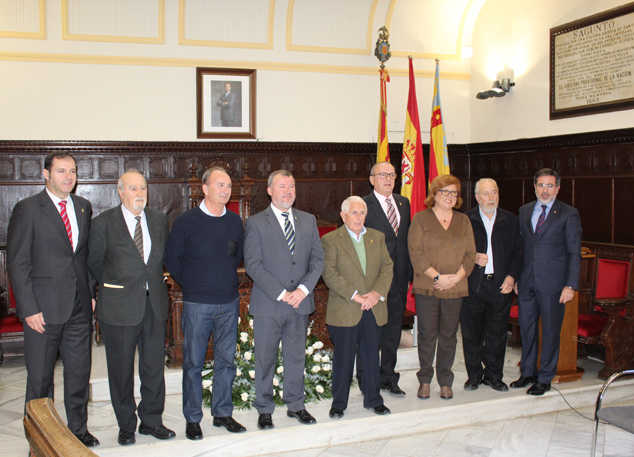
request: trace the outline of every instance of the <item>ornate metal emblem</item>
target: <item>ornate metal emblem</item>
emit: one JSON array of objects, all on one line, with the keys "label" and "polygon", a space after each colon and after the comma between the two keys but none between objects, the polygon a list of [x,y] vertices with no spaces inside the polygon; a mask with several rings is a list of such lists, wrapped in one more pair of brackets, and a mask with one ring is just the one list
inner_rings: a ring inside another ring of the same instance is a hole
[{"label": "ornate metal emblem", "polygon": [[383,69],[385,68],[385,62],[389,60],[391,56],[390,45],[388,41],[389,37],[389,32],[387,27],[383,26],[378,29],[378,38],[376,42],[375,51],[375,55],[381,63],[380,68]]}]

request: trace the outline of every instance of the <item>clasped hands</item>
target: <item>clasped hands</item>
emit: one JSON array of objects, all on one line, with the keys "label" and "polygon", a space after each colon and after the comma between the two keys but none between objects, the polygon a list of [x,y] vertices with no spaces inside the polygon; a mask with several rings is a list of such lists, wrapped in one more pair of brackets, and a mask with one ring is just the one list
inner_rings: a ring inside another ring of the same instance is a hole
[{"label": "clasped hands", "polygon": [[365,294],[356,294],[351,300],[355,301],[360,304],[363,311],[372,309],[380,300],[380,294],[375,291],[371,291]]},{"label": "clasped hands", "polygon": [[298,308],[301,302],[307,295],[299,287],[292,292],[286,291],[281,300],[282,301],[288,303],[292,307],[296,309]]}]

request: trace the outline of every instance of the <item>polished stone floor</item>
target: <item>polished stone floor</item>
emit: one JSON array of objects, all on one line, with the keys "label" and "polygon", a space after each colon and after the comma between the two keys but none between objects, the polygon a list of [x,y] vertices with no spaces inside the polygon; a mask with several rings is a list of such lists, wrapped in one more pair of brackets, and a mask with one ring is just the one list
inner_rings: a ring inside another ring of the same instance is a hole
[{"label": "polished stone floor", "polygon": [[[580,381],[558,385],[543,397],[529,397],[521,390],[499,393],[483,385],[475,392],[465,392],[462,388],[466,375],[460,349],[455,362],[454,400],[446,401],[439,398],[439,386],[432,384],[432,399],[423,401],[416,398],[416,348],[399,351],[399,369],[402,373],[401,386],[409,394],[402,399],[384,395],[385,402],[392,410],[392,416],[379,417],[362,408],[361,394],[355,386],[351,391],[349,407],[343,420],[328,419],[329,401],[306,405],[319,422],[315,425],[304,426],[287,417],[283,408],[277,408],[274,415],[275,429],[263,432],[256,429],[257,414],[254,410],[234,412],[234,417],[248,428],[248,433],[234,435],[212,426],[208,409],[202,423],[205,439],[195,443],[185,439],[180,395],[176,393],[167,396],[163,423],[177,432],[176,439],[162,442],[137,434],[137,445],[123,448],[116,444],[117,427],[110,403],[106,401],[91,401],[89,405],[89,429],[103,443],[94,450],[100,456],[188,457],[192,456],[291,456],[295,457],[428,456],[515,456],[558,457],[589,456],[593,425],[590,419],[593,413],[592,405],[602,383],[596,376],[601,364],[590,360],[579,361],[586,372]],[[22,417],[25,374],[22,358],[7,359],[0,369],[0,456],[26,455],[28,448],[21,421]],[[600,425],[599,455],[615,457],[634,456],[634,435],[608,425]],[[634,380],[620,381],[608,401],[620,404],[634,404]],[[95,347],[93,354],[93,382],[97,385],[104,382],[105,365],[103,347]],[[508,349],[505,364],[505,382],[509,382],[518,375],[519,349]],[[57,408],[63,418],[62,366],[56,367]],[[181,370],[167,370],[168,385],[177,386]],[[582,417],[564,402],[563,397],[588,418]]]}]

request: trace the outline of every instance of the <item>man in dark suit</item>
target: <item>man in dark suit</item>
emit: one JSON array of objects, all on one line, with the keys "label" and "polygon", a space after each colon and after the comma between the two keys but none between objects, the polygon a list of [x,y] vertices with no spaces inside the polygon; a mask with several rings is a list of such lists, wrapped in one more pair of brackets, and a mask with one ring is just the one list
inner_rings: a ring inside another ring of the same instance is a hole
[{"label": "man in dark suit", "polygon": [[390,414],[390,410],[386,407],[380,394],[379,354],[380,326],[386,325],[388,316],[386,297],[392,281],[392,262],[386,247],[383,233],[364,226],[367,207],[363,199],[357,196],[350,196],[343,201],[340,214],[345,224],[322,238],[325,255],[323,278],[329,290],[326,319],[330,336],[334,346],[332,386],[333,400],[329,414],[331,418],[342,418],[348,403],[350,385],[356,354],[363,369],[364,393],[364,407],[380,415]]},{"label": "man in dark suit", "polygon": [[230,82],[225,82],[225,90],[222,96],[217,100],[217,106],[219,106],[220,110],[221,125],[224,126],[231,126],[229,127],[239,126],[239,123],[236,123],[235,118],[235,99],[236,101],[235,94],[231,91],[232,87]]},{"label": "man in dark suit", "polygon": [[[523,245],[523,262],[518,285],[519,297],[519,320],[522,343],[521,377],[512,383],[510,387],[519,388],[532,384],[527,393],[533,395],[542,395],[550,389],[550,383],[556,372],[559,355],[560,332],[565,310],[565,303],[573,299],[575,291],[578,287],[580,268],[580,251],[582,230],[578,210],[556,199],[560,186],[560,176],[554,169],[544,168],[535,173],[534,184],[537,201],[528,203],[521,207],[519,213],[520,233]],[[538,321],[541,316],[542,324],[542,335],[540,367],[537,371],[538,335]]]},{"label": "man in dark suit", "polygon": [[46,183],[45,190],[16,204],[8,225],[7,259],[9,276],[15,296],[17,312],[25,323],[24,330],[25,360],[27,371],[26,402],[36,398],[53,397],[54,389],[53,380],[54,368],[59,351],[64,364],[64,401],[69,429],[89,448],[100,443],[86,428],[88,393],[91,362],[91,347],[90,343],[92,314],[90,285],[87,264],[88,240],[92,210],[88,201],[71,193],[76,183],[77,169],[75,159],[64,151],[47,155],[42,173]]},{"label": "man in dark suit", "polygon": [[170,439],[176,435],[162,424],[165,394],[164,369],[164,347],[166,324],[169,305],[166,285],[163,279],[163,256],[168,233],[167,217],[162,213],[146,207],[147,199],[147,183],[142,174],[135,170],[128,170],[119,178],[118,191],[122,204],[103,212],[93,222],[90,235],[88,264],[91,272],[98,283],[97,315],[105,345],[111,399],[119,427],[118,441],[120,445],[134,444],[137,419],[135,412],[137,408],[134,398],[134,360],[137,347],[139,354],[139,373],[141,384],[141,401],[137,407],[140,420],[139,433],[153,436],[159,439]]},{"label": "man in dark suit", "polygon": [[482,178],[475,184],[475,195],[478,205],[466,212],[472,225],[476,248],[475,267],[468,279],[469,285],[469,295],[463,301],[460,318],[461,322],[463,349],[468,378],[464,386],[466,390],[476,390],[481,382],[498,391],[508,391],[508,386],[502,381],[505,353],[508,318],[515,281],[519,276],[521,261],[521,249],[518,220],[514,214],[498,207],[499,195],[497,183],[491,178]]},{"label": "man in dark suit", "polygon": [[300,423],[311,424],[316,422],[313,416],[304,408],[304,374],[307,324],[309,314],[315,310],[313,292],[323,270],[323,252],[315,217],[308,213],[292,208],[295,198],[295,180],[288,170],[276,170],[269,175],[267,191],[271,199],[270,207],[247,219],[244,255],[246,272],[254,281],[250,304],[250,312],[254,317],[254,336],[256,364],[256,407],[259,413],[258,428],[265,429],[274,427],[271,416],[275,406],[273,396],[273,379],[278,347],[281,340],[284,368],[284,401],[287,406],[287,415],[298,419]]},{"label": "man in dark suit", "polygon": [[[388,251],[393,262],[393,278],[387,298],[388,322],[381,329],[380,347],[381,351],[380,373],[381,377],[381,388],[397,396],[405,395],[398,385],[400,375],[394,371],[397,360],[397,352],[401,337],[403,316],[406,304],[408,283],[412,278],[412,267],[409,259],[408,246],[408,234],[410,222],[410,204],[408,199],[393,192],[396,176],[395,168],[388,162],[381,162],[374,165],[371,170],[369,179],[374,189],[372,193],[364,197],[367,207],[366,226],[380,231],[385,234],[385,241]],[[358,371],[361,383],[363,383],[363,370]]]}]

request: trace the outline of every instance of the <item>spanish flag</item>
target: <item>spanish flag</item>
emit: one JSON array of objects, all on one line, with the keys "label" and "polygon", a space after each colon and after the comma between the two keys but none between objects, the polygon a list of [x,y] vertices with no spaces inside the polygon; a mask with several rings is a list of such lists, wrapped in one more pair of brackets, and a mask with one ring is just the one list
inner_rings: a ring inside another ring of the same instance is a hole
[{"label": "spanish flag", "polygon": [[386,84],[390,79],[387,70],[381,69],[379,70],[380,76],[380,108],[377,141],[377,156],[376,163],[390,161],[388,137],[387,132],[387,111],[386,107],[387,103]]},{"label": "spanish flag", "polygon": [[401,171],[402,178],[401,191],[401,195],[410,199],[411,215],[412,219],[416,213],[425,208],[424,201],[426,197],[426,184],[422,143],[421,136],[415,84],[415,79],[413,67],[412,58],[409,56],[409,90],[405,124]]},{"label": "spanish flag", "polygon": [[436,64],[432,110],[430,134],[431,132],[430,145],[430,150],[429,183],[437,176],[440,175],[450,174],[450,169],[445,136],[441,111],[441,107],[439,91],[439,62],[436,58]]}]

